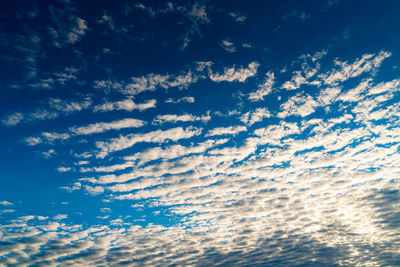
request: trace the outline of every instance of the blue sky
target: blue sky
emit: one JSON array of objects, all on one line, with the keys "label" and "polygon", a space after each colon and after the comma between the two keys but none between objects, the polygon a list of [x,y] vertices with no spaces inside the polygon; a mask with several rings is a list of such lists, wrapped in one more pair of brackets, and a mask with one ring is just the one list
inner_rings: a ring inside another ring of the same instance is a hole
[{"label": "blue sky", "polygon": [[400,140],[399,17],[400,5],[399,1],[164,1],[58,1],[11,1],[2,4],[0,15],[0,84],[0,171],[0,265],[13,266],[80,266],[207,266],[395,266],[400,264],[400,194],[399,190],[400,164],[399,144]]}]

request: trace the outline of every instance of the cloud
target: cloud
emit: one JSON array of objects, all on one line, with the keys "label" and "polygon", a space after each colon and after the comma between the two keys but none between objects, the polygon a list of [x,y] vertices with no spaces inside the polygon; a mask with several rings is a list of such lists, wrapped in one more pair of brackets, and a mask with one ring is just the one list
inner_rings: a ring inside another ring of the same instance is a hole
[{"label": "cloud", "polygon": [[66,133],[62,133],[46,132],[42,132],[42,138],[50,142],[52,142],[56,140],[65,140],[70,138],[70,135]]},{"label": "cloud", "polygon": [[364,54],[361,58],[357,59],[350,65],[346,62],[342,62],[338,60],[335,61],[335,65],[339,67],[332,70],[325,74],[320,75],[321,80],[323,80],[325,84],[331,85],[335,85],[339,82],[343,82],[349,79],[349,78],[353,78],[359,76],[364,73],[369,72],[373,72],[377,70],[380,66],[382,64],[383,60],[391,56],[391,53],[385,51],[381,51],[377,54]]},{"label": "cloud", "polygon": [[242,43],[242,47],[245,48],[252,48],[255,46],[251,43],[245,42],[246,43]]},{"label": "cloud", "polygon": [[283,118],[288,116],[295,115],[303,117],[305,117],[313,113],[315,110],[319,105],[317,101],[315,101],[313,97],[309,95],[297,95],[292,97],[287,101],[287,102],[281,105],[281,112],[277,114],[278,117]]},{"label": "cloud", "polygon": [[240,120],[245,123],[249,125],[253,125],[255,123],[261,121],[265,118],[269,118],[272,116],[269,110],[265,108],[259,108],[254,111],[245,113],[241,116]]},{"label": "cloud", "polygon": [[295,90],[299,89],[303,85],[307,85],[320,86],[322,82],[319,77],[315,78],[320,69],[320,65],[319,60],[323,57],[328,53],[325,49],[321,51],[317,52],[312,55],[308,54],[303,54],[294,62],[292,64],[300,64],[301,70],[297,70],[293,72],[293,75],[291,80],[284,83],[280,88],[287,90]]},{"label": "cloud", "polygon": [[157,143],[163,142],[167,140],[176,141],[180,139],[186,139],[192,137],[201,133],[202,129],[191,127],[184,129],[181,127],[177,127],[165,131],[159,130],[142,134],[132,134],[124,136],[120,136],[119,138],[114,138],[107,142],[100,141],[96,142],[96,147],[101,150],[95,156],[103,158],[110,153],[128,148],[140,142]]},{"label": "cloud", "polygon": [[180,89],[186,89],[192,84],[198,81],[199,77],[191,71],[181,74],[172,75],[168,74],[158,74],[150,73],[150,74],[138,77],[131,77],[130,81],[126,82],[118,82],[110,80],[98,80],[94,81],[93,88],[100,88],[108,91],[112,90],[120,92],[124,94],[133,96],[141,93],[147,91],[154,91],[159,88],[167,89],[172,87],[176,87]]},{"label": "cloud", "polygon": [[222,48],[226,51],[230,53],[236,52],[236,48],[233,42],[229,39],[224,39],[226,40],[222,40],[221,45]]},{"label": "cloud", "polygon": [[[41,136],[23,138],[25,143],[30,146],[34,146],[43,143],[52,143],[57,140],[65,140],[69,139],[74,136],[79,135],[88,135],[98,133],[102,133],[106,131],[114,130],[118,130],[126,128],[137,128],[142,126],[146,124],[145,121],[129,118],[111,122],[101,122],[79,127],[74,126],[69,128],[70,133],[41,132]],[[55,154],[55,152],[50,150],[49,152],[44,152],[45,157],[49,157]],[[63,167],[58,168],[58,172],[64,172],[69,170],[70,168],[67,169]]]},{"label": "cloud", "polygon": [[190,122],[199,121],[206,122],[210,120],[211,118],[209,114],[201,116],[194,116],[190,114],[177,115],[173,114],[169,114],[165,115],[158,115],[154,118],[152,123],[155,124],[162,124],[168,122],[172,123],[183,122]]},{"label": "cloud", "polygon": [[34,146],[38,144],[42,143],[42,139],[38,137],[28,137],[24,139],[24,141],[27,145],[32,146]]},{"label": "cloud", "polygon": [[51,5],[49,6],[50,16],[52,24],[47,27],[48,33],[54,46],[58,48],[62,48],[68,45],[72,45],[76,43],[85,36],[89,28],[86,20],[78,16],[75,7],[71,6],[71,2],[63,2],[64,8],[57,8]]},{"label": "cloud", "polygon": [[103,24],[106,25],[107,28],[112,31],[115,30],[116,27],[111,15],[106,13],[103,14],[103,15],[98,21],[99,24]]},{"label": "cloud", "polygon": [[230,12],[229,15],[231,17],[237,22],[241,23],[246,22],[244,21],[248,18],[246,16],[239,13],[234,12]]},{"label": "cloud", "polygon": [[94,186],[94,187],[87,185],[85,185],[84,188],[90,195],[96,195],[100,194],[104,192],[104,189],[102,187],[98,186]]},{"label": "cloud", "polygon": [[70,32],[67,35],[67,42],[73,44],[75,43],[86,34],[86,32],[88,29],[87,23],[84,19],[77,17],[75,17],[73,23],[73,25]]},{"label": "cloud", "polygon": [[9,115],[3,118],[2,123],[7,126],[14,126],[21,123],[25,122],[34,122],[44,120],[54,119],[60,116],[64,116],[87,109],[93,104],[90,98],[86,98],[81,101],[70,101],[62,100],[58,98],[50,98],[48,101],[48,108],[44,108],[38,109],[23,113],[21,112],[17,112]]},{"label": "cloud", "polygon": [[126,118],[128,119],[124,119],[110,122],[102,122],[91,124],[86,126],[78,127],[70,127],[69,130],[73,133],[77,135],[87,135],[96,133],[100,133],[111,130],[117,130],[127,128],[137,128],[142,126],[146,124],[146,122],[141,120],[130,118]]},{"label": "cloud", "polygon": [[204,142],[191,146],[175,145],[169,146],[164,149],[157,147],[148,149],[142,152],[135,153],[134,155],[124,157],[124,160],[133,161],[138,161],[142,165],[150,161],[162,159],[173,159],[192,154],[197,154],[202,153],[211,148],[215,146],[223,144],[227,142],[227,139],[221,139],[217,140],[208,140]]},{"label": "cloud", "polygon": [[2,124],[6,125],[7,126],[13,126],[18,124],[22,121],[24,117],[22,113],[18,112],[16,112],[2,119]]},{"label": "cloud", "polygon": [[[111,138],[107,136],[96,142],[96,158],[91,158],[90,164],[80,165],[78,157],[75,166],[80,166],[81,175],[89,175],[61,188],[69,192],[80,190],[113,204],[122,199],[131,209],[140,208],[148,217],[119,214],[115,208],[109,217],[101,216],[100,225],[77,225],[52,218],[28,214],[1,226],[2,244],[0,265],[134,265],[141,266],[164,265],[285,265],[368,265],[375,266],[396,265],[398,256],[399,189],[399,130],[400,106],[397,101],[399,94],[399,83],[397,79],[377,76],[379,61],[376,56],[368,57],[361,62],[336,65],[321,74],[317,65],[320,55],[314,55],[300,61],[300,72],[291,77],[304,77],[305,83],[290,80],[297,90],[303,85],[313,85],[312,90],[284,93],[287,100],[277,107],[273,105],[259,107],[250,101],[262,99],[274,88],[280,88],[279,76],[268,75],[248,103],[231,113],[242,120],[235,125],[235,118],[222,117],[225,128],[216,120],[209,123],[212,128],[202,136],[203,129],[194,127],[151,130],[143,133],[133,133]],[[119,121],[94,123],[81,127],[83,133],[115,129],[126,124]],[[169,114],[158,117],[161,122],[193,121],[202,117],[184,113],[183,116]],[[151,223],[154,215],[163,220],[174,219],[160,225]],[[130,148],[126,153],[116,154],[104,161],[106,156]],[[55,140],[60,134],[49,132],[47,137]],[[327,83],[322,79],[332,75],[336,76]],[[108,210],[99,206],[99,215]],[[209,71],[210,64],[205,64],[204,70]],[[76,156],[86,157],[90,151]],[[350,86],[346,81],[354,78]],[[147,146],[135,145],[145,142]]]},{"label": "cloud", "polygon": [[180,98],[176,100],[175,100],[171,98],[169,98],[166,100],[164,101],[167,103],[178,103],[182,102],[193,103],[195,102],[195,98],[191,96],[187,96],[185,97]]},{"label": "cloud", "polygon": [[67,172],[71,170],[71,168],[69,167],[58,167],[57,170],[59,172]]},{"label": "cloud", "polygon": [[0,201],[0,205],[4,206],[8,206],[13,205],[11,202],[4,200],[2,201]]},{"label": "cloud", "polygon": [[211,130],[205,135],[206,137],[210,136],[227,135],[235,135],[239,133],[240,132],[247,131],[247,128],[243,126],[232,126],[228,127],[221,127],[215,128]]},{"label": "cloud", "polygon": [[132,82],[125,85],[124,89],[122,90],[125,94],[134,95],[138,94],[145,91],[154,91],[158,87],[166,89],[170,87],[177,87],[183,89],[187,88],[191,84],[197,82],[198,78],[189,71],[186,74],[173,76],[167,74],[163,75],[157,74],[150,74],[146,76],[139,77],[135,77],[131,78]]},{"label": "cloud", "polygon": [[264,100],[264,96],[265,96],[271,93],[275,82],[275,78],[274,73],[270,72],[267,72],[266,75],[267,77],[264,83],[259,85],[258,88],[259,88],[257,91],[250,93],[248,99],[252,101],[259,101]]},{"label": "cloud", "polygon": [[56,220],[62,220],[68,218],[68,215],[66,214],[58,214],[54,216],[53,219]]},{"label": "cloud", "polygon": [[259,62],[254,61],[250,63],[249,62],[248,68],[245,68],[241,67],[237,69],[234,66],[230,68],[225,68],[223,74],[215,73],[213,73],[210,69],[209,76],[209,77],[212,81],[217,82],[227,81],[229,82],[236,81],[241,82],[245,82],[249,77],[253,77],[257,74],[257,70],[259,66]]},{"label": "cloud", "polygon": [[176,3],[169,2],[163,7],[151,7],[146,5],[142,3],[135,3],[134,6],[136,8],[145,11],[151,18],[155,18],[159,16],[163,16],[172,14],[177,15],[176,19],[185,26],[180,38],[182,41],[181,50],[186,49],[191,42],[193,37],[202,36],[202,26],[210,23],[210,19],[207,12],[207,7],[204,3],[194,2],[189,2],[180,4]]},{"label": "cloud", "polygon": [[204,25],[210,23],[210,20],[207,13],[207,7],[206,5],[195,2],[191,8],[192,9],[188,9],[183,7],[178,8],[178,10],[181,10],[182,14],[186,17],[187,17],[189,21],[188,28],[182,37],[183,41],[183,43],[181,47],[181,51],[182,50],[186,49],[192,40],[192,37],[197,35],[198,36],[202,36],[201,29],[201,25]]},{"label": "cloud", "polygon": [[124,100],[113,102],[106,102],[102,104],[94,106],[94,112],[104,112],[108,111],[121,110],[130,111],[137,110],[141,111],[152,108],[155,108],[156,106],[157,101],[154,99],[149,100],[146,102],[137,104],[131,99],[129,98]]},{"label": "cloud", "polygon": [[82,184],[80,182],[77,182],[73,183],[73,185],[69,187],[67,186],[63,186],[59,188],[67,191],[70,192],[74,191],[79,190],[82,188]]},{"label": "cloud", "polygon": [[92,103],[92,101],[88,98],[87,98],[80,102],[69,102],[62,100],[58,98],[53,98],[49,100],[49,105],[52,109],[63,112],[68,113],[70,112],[81,111],[90,107]]},{"label": "cloud", "polygon": [[24,139],[24,141],[27,145],[32,146],[34,146],[43,143],[52,143],[57,140],[66,140],[70,138],[70,135],[67,133],[44,132],[43,132],[42,132],[40,136],[41,137],[28,137]]}]

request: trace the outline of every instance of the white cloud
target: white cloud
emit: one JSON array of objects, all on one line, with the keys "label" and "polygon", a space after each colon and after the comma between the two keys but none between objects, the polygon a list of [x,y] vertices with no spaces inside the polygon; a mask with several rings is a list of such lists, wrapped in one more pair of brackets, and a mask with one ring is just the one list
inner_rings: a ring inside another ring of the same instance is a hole
[{"label": "white cloud", "polygon": [[264,100],[264,96],[265,96],[271,93],[275,82],[275,78],[274,73],[270,72],[267,72],[266,75],[267,77],[264,83],[259,85],[258,88],[259,88],[257,91],[250,93],[248,99],[252,101],[260,101]]},{"label": "white cloud", "polygon": [[[104,175],[95,173],[64,189],[70,192],[83,189],[89,194],[102,195],[103,201],[125,200],[127,207],[149,209],[158,216],[180,217],[179,223],[159,225],[150,223],[152,218],[123,216],[113,209],[114,217],[100,216],[102,224],[89,227],[53,221],[45,217],[28,215],[3,226],[1,235],[5,253],[1,263],[27,265],[107,265],[134,264],[150,266],[155,265],[196,265],[215,262],[216,254],[220,263],[244,263],[243,259],[266,265],[279,262],[283,265],[306,265],[312,262],[322,265],[340,264],[382,266],[393,265],[393,259],[398,255],[397,240],[398,213],[399,153],[400,130],[398,126],[400,106],[396,101],[398,96],[398,82],[394,80],[376,83],[373,75],[366,80],[356,79],[353,87],[344,86],[339,79],[336,85],[326,85],[320,79],[319,90],[311,90],[291,96],[277,111],[264,108],[245,110],[245,106],[231,114],[238,115],[239,110],[244,110],[241,119],[247,124],[259,127],[248,131],[245,126],[216,127],[201,137],[202,129],[190,127],[131,134],[97,142],[98,157],[102,158],[113,152],[128,148],[142,141],[156,144],[141,151],[141,146],[131,150],[132,154],[110,157],[110,161],[92,158],[86,172],[112,172]],[[302,69],[301,76],[306,78],[307,83],[319,78],[312,67]],[[230,134],[229,138],[204,140],[203,137]],[[278,118],[272,118],[266,123],[255,123],[271,116],[279,111]],[[340,253],[325,253],[339,248]],[[318,108],[324,108],[326,112],[314,112]],[[177,141],[186,139],[169,145],[168,140]],[[210,255],[210,246],[215,253]],[[358,67],[364,69],[365,62]],[[103,166],[105,162],[114,165]],[[287,118],[292,115],[301,117]]]},{"label": "white cloud", "polygon": [[63,186],[59,188],[65,190],[69,192],[70,192],[74,191],[79,190],[82,188],[82,184],[79,182],[78,182],[73,183],[70,187],[66,186]]},{"label": "white cloud", "polygon": [[247,131],[247,128],[244,126],[231,126],[229,127],[220,127],[212,129],[205,135],[206,137],[210,136],[227,135],[235,135],[239,133],[240,132]]},{"label": "white cloud", "polygon": [[53,219],[56,220],[62,220],[68,218],[68,215],[66,214],[58,214],[54,216]]},{"label": "white cloud", "polygon": [[191,96],[186,96],[181,98],[180,98],[176,100],[175,100],[171,98],[167,98],[169,99],[165,100],[166,103],[178,103],[182,102],[193,103],[195,102],[195,98]]},{"label": "white cloud", "polygon": [[346,91],[339,95],[337,99],[338,101],[349,102],[356,102],[360,101],[363,97],[362,95],[370,86],[372,79],[368,79],[361,81],[357,86]]},{"label": "white cloud", "polygon": [[104,13],[102,17],[98,20],[98,23],[101,24],[105,25],[108,29],[112,31],[115,30],[115,24],[114,20],[113,20],[111,15],[107,13]]},{"label": "white cloud", "polygon": [[108,102],[98,105],[94,107],[94,112],[104,112],[108,111],[121,110],[130,111],[137,110],[142,111],[148,109],[157,107],[156,106],[156,100],[154,99],[149,100],[146,102],[137,104],[131,99],[129,98],[124,100],[113,102]]},{"label": "white cloud", "polygon": [[2,121],[3,124],[9,126],[13,126],[18,124],[22,122],[30,122],[34,121],[43,120],[53,119],[58,117],[62,115],[65,116],[75,112],[81,111],[90,107],[92,103],[91,99],[87,98],[81,101],[68,101],[62,100],[58,98],[51,98],[48,103],[50,109],[45,108],[37,109],[25,113],[17,112],[3,118]]},{"label": "white cloud", "polygon": [[152,123],[155,124],[163,124],[168,122],[172,123],[181,122],[188,122],[201,121],[206,122],[210,120],[211,118],[209,114],[201,116],[194,116],[190,114],[177,115],[173,114],[168,114],[164,115],[157,115],[154,119]]},{"label": "white cloud", "polygon": [[191,127],[184,129],[181,127],[177,127],[165,131],[159,130],[142,134],[132,134],[125,136],[121,136],[118,138],[114,138],[107,142],[96,142],[96,147],[101,150],[97,153],[97,157],[103,158],[110,153],[128,148],[138,143],[142,142],[155,143],[159,143],[163,142],[167,140],[176,141],[180,139],[186,139],[192,137],[201,133],[202,129]]},{"label": "white cloud", "polygon": [[67,45],[72,45],[76,43],[85,36],[89,28],[87,24],[87,21],[77,15],[76,9],[70,1],[61,2],[62,8],[56,8],[51,5],[49,6],[50,16],[52,22],[47,28],[49,34],[52,42],[55,47],[61,48]]},{"label": "white cloud", "polygon": [[24,142],[28,145],[30,146],[34,146],[43,143],[52,143],[57,140],[66,140],[70,138],[70,135],[67,133],[61,133],[63,134],[52,132],[42,132],[40,137],[30,137],[24,138]]},{"label": "white cloud", "polygon": [[87,192],[91,195],[96,195],[100,194],[104,192],[104,188],[100,186],[94,186],[94,187],[87,185],[84,186],[84,187]]},{"label": "white cloud", "polygon": [[13,205],[11,202],[4,200],[2,201],[0,201],[0,205],[4,206],[8,206]]},{"label": "white cloud", "polygon": [[272,115],[268,110],[267,108],[259,108],[254,111],[245,113],[241,116],[240,120],[245,123],[249,125],[252,125],[257,122],[261,121],[265,118],[270,118]]},{"label": "white cloud", "polygon": [[66,133],[61,133],[63,134],[51,132],[42,132],[41,136],[49,142],[52,142],[56,140],[65,140],[70,138],[70,135]]},{"label": "white cloud", "polygon": [[140,93],[144,91],[152,91],[156,90],[157,87],[167,88],[169,87],[168,82],[169,78],[170,80],[170,75],[150,74],[149,75],[140,77],[134,77],[130,79],[132,79],[132,83],[126,85],[123,92],[133,95]]},{"label": "white cloud", "polygon": [[28,120],[26,121],[47,120],[54,119],[58,117],[62,113],[58,111],[51,111],[44,109],[40,109],[42,110],[37,110],[28,114],[27,113],[24,117]]},{"label": "white cloud", "polygon": [[277,114],[278,117],[283,118],[287,117],[288,116],[295,115],[303,117],[305,117],[313,113],[315,110],[319,105],[317,101],[315,101],[313,97],[309,95],[296,95],[292,97],[287,101],[287,102],[281,105],[281,112]]},{"label": "white cloud", "polygon": [[245,48],[252,48],[255,46],[251,43],[245,42],[246,43],[242,43],[242,47]]},{"label": "white cloud", "polygon": [[113,211],[109,208],[105,207],[100,209],[102,213],[103,212],[111,212]]},{"label": "white cloud", "polygon": [[16,211],[13,209],[2,209],[4,210],[0,210],[0,214],[10,213],[14,213]]},{"label": "white cloud", "polygon": [[224,39],[226,40],[222,40],[221,45],[222,48],[226,51],[230,53],[236,52],[236,48],[233,42],[229,39]]},{"label": "white cloud", "polygon": [[254,62],[249,63],[248,68],[245,68],[241,67],[237,69],[234,66],[230,68],[225,68],[223,74],[215,73],[213,73],[210,69],[209,76],[209,77],[212,81],[217,82],[227,81],[229,82],[236,81],[241,82],[245,82],[249,77],[253,77],[257,74],[257,70],[259,66],[259,63],[254,61]]},{"label": "white cloud", "polygon": [[43,142],[41,138],[37,137],[28,137],[24,139],[24,141],[27,145],[32,146],[34,146]]},{"label": "white cloud", "polygon": [[62,167],[58,167],[57,170],[59,172],[67,172],[71,170],[71,167],[66,167],[60,166]]},{"label": "white cloud", "polygon": [[74,25],[72,27],[71,31],[68,33],[67,38],[67,42],[73,44],[77,42],[80,38],[85,35],[87,30],[88,30],[87,23],[85,20],[78,17],[75,17]]},{"label": "white cloud", "polygon": [[241,23],[246,22],[244,21],[248,18],[246,16],[239,13],[234,12],[230,12],[229,15],[231,17],[237,22]]},{"label": "white cloud", "polygon": [[92,103],[91,99],[87,98],[80,102],[69,102],[62,100],[58,98],[53,98],[49,100],[49,105],[52,109],[67,113],[71,112],[80,111],[86,109],[90,107]]},{"label": "white cloud", "polygon": [[394,92],[399,91],[400,87],[400,81],[396,79],[395,80],[388,82],[383,82],[376,85],[369,89],[367,95],[375,95],[384,93],[389,92]]},{"label": "white cloud", "polygon": [[70,127],[69,130],[73,133],[77,135],[87,135],[96,133],[100,133],[111,130],[117,130],[127,128],[137,128],[142,126],[146,124],[146,122],[141,120],[131,118],[127,118],[125,119],[109,122],[102,122],[91,124],[86,126],[78,127]]},{"label": "white cloud", "polygon": [[341,90],[339,87],[328,87],[322,90],[321,91],[318,97],[318,101],[322,104],[321,105],[325,107],[334,102],[337,100],[337,96],[340,94]]},{"label": "white cloud", "polygon": [[364,54],[360,59],[356,59],[350,66],[347,62],[342,62],[338,60],[335,60],[335,64],[340,68],[334,69],[325,74],[320,75],[321,80],[326,84],[331,85],[337,85],[337,83],[345,81],[349,79],[349,78],[353,78],[359,76],[364,73],[376,71],[382,63],[384,59],[391,56],[391,53],[385,51],[381,51],[377,54]]},{"label": "white cloud", "polygon": [[208,140],[204,142],[197,144],[193,146],[173,145],[163,149],[159,147],[151,148],[133,155],[124,157],[124,160],[135,161],[139,160],[140,164],[144,164],[150,161],[161,159],[172,159],[181,157],[186,155],[202,153],[206,151],[206,150],[225,143],[229,140],[227,139],[220,139],[218,140]]},{"label": "white cloud", "polygon": [[183,16],[187,17],[189,21],[188,26],[188,28],[182,37],[183,41],[181,48],[181,50],[185,50],[192,40],[192,37],[198,35],[196,36],[201,36],[202,34],[200,28],[201,25],[204,25],[210,23],[210,20],[207,13],[207,7],[206,5],[195,2],[191,8],[181,7],[177,8],[182,12]]},{"label": "white cloud", "polygon": [[322,82],[316,75],[320,69],[320,65],[319,60],[327,54],[327,50],[323,50],[315,53],[313,55],[309,54],[303,54],[295,61],[291,64],[300,64],[301,70],[294,71],[291,80],[285,82],[281,87],[282,89],[289,90],[295,90],[299,89],[303,85],[307,85],[320,86]]},{"label": "white cloud", "polygon": [[19,112],[16,112],[2,119],[2,123],[7,126],[13,126],[19,124],[24,118],[23,114]]}]

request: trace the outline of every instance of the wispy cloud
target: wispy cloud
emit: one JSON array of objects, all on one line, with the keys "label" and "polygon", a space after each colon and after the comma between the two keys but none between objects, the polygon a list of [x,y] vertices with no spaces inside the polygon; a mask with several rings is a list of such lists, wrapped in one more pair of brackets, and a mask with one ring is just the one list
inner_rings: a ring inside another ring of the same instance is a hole
[{"label": "wispy cloud", "polygon": [[191,127],[184,129],[181,127],[177,127],[165,131],[159,130],[142,134],[132,134],[109,140],[111,141],[104,142],[100,141],[96,143],[96,147],[101,150],[97,153],[97,157],[103,158],[110,153],[128,148],[138,143],[143,142],[154,143],[158,143],[162,142],[166,140],[176,141],[180,139],[186,139],[192,137],[201,133],[202,129]]},{"label": "wispy cloud", "polygon": [[174,123],[179,122],[188,122],[201,121],[206,122],[210,120],[211,118],[209,114],[201,116],[194,116],[190,114],[177,115],[173,114],[168,114],[164,115],[157,115],[157,117],[153,120],[153,124],[162,124],[168,122]]},{"label": "wispy cloud", "polygon": [[264,96],[265,96],[271,93],[275,82],[274,80],[275,78],[274,73],[270,72],[269,72],[265,74],[267,77],[264,83],[263,83],[258,86],[258,90],[250,93],[248,98],[252,101],[259,101],[264,100]]},{"label": "wispy cloud", "polygon": [[236,81],[241,82],[245,82],[249,77],[253,77],[257,74],[257,70],[259,66],[259,62],[254,61],[250,63],[249,63],[247,68],[242,67],[236,68],[235,67],[235,66],[229,68],[225,68],[223,74],[215,73],[213,73],[210,69],[209,77],[212,81],[217,82],[227,81],[229,82]]},{"label": "wispy cloud", "polygon": [[245,15],[235,12],[230,12],[229,15],[231,17],[237,22],[242,23],[246,21],[247,17]]},{"label": "wispy cloud", "polygon": [[230,53],[236,52],[236,48],[233,42],[229,39],[224,39],[226,40],[222,40],[221,45],[222,48],[226,51]]},{"label": "wispy cloud", "polygon": [[164,101],[167,103],[180,103],[182,102],[193,103],[195,102],[195,98],[190,96],[185,96],[187,97],[178,98],[180,99],[175,100],[171,98],[169,98],[166,100]]},{"label": "wispy cloud", "polygon": [[16,112],[4,117],[2,120],[2,123],[7,126],[14,126],[23,122],[32,122],[36,121],[47,120],[56,118],[60,116],[65,116],[72,113],[81,111],[89,108],[92,104],[91,98],[86,98],[81,101],[70,101],[62,100],[58,98],[51,98],[48,102],[48,107],[45,107],[23,113],[24,112]]},{"label": "wispy cloud", "polygon": [[130,118],[126,118],[128,119],[117,120],[119,121],[107,122],[101,122],[79,127],[70,127],[69,130],[73,133],[77,135],[87,135],[96,133],[100,133],[111,130],[117,130],[127,128],[137,128],[142,126],[146,124],[147,123],[141,120]]},{"label": "wispy cloud", "polygon": [[141,111],[152,108],[155,108],[156,106],[157,101],[154,99],[149,100],[143,103],[139,103],[139,104],[135,103],[131,98],[126,98],[128,99],[113,102],[109,101],[102,104],[97,105],[93,108],[94,112],[102,112],[118,110],[123,110],[128,111],[137,110]]},{"label": "wispy cloud", "polygon": [[205,135],[206,137],[210,136],[227,135],[235,135],[239,133],[240,132],[247,131],[247,128],[243,126],[232,126],[228,127],[221,127],[215,128],[211,130]]}]

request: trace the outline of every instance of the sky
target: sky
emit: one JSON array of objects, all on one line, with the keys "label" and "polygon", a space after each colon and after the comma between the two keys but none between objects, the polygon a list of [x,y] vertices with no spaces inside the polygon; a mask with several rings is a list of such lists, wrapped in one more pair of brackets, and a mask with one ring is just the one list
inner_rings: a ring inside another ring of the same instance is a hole
[{"label": "sky", "polygon": [[3,1],[0,14],[0,266],[325,266],[400,266],[400,34],[400,1],[338,0],[222,1],[78,1],[74,0],[32,1]]}]

